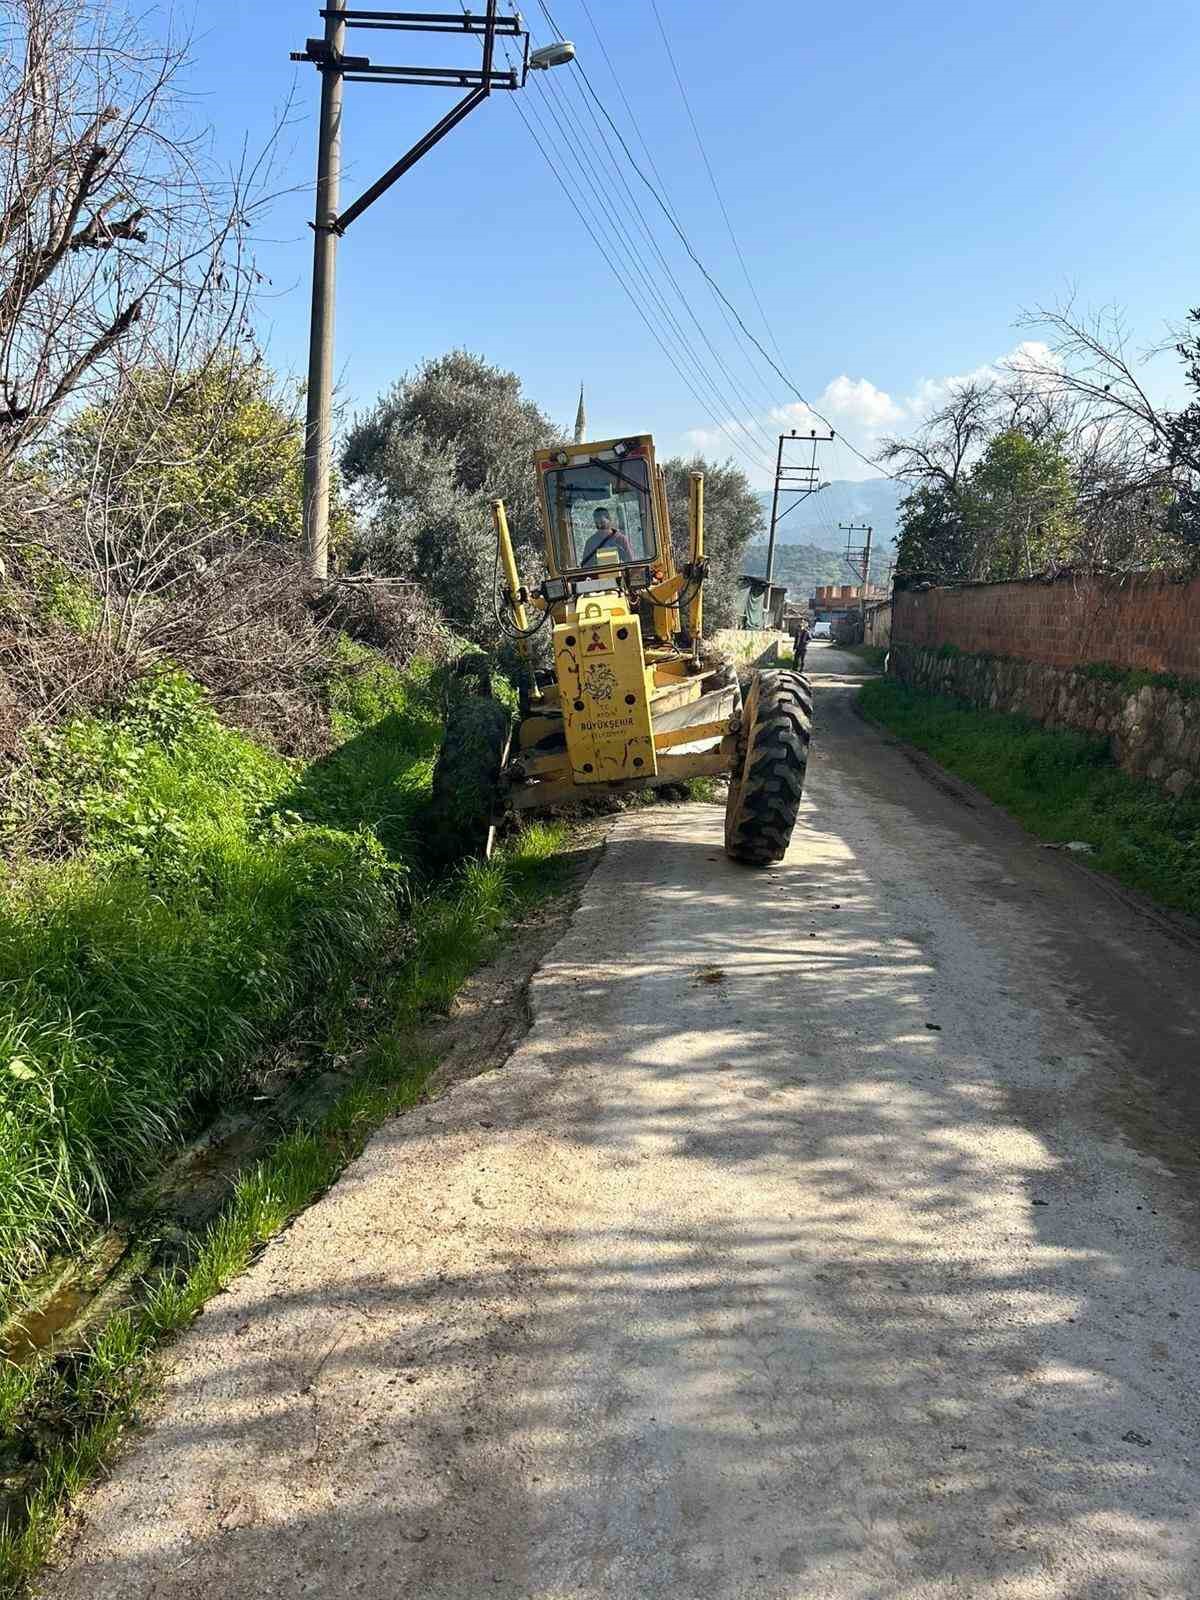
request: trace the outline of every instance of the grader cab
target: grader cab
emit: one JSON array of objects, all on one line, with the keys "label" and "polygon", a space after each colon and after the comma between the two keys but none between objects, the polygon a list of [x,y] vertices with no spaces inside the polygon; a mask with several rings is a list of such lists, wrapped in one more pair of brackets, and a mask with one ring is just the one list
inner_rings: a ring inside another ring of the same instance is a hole
[{"label": "grader cab", "polygon": [[434,815],[440,828],[466,851],[487,849],[504,814],[551,811],[629,789],[680,784],[694,777],[729,775],[724,838],[728,855],[745,863],[768,864],[783,858],[798,814],[811,731],[812,695],[805,677],[782,669],[755,669],[744,679],[702,636],[705,578],[703,476],[691,476],[687,560],[677,563],[671,537],[666,491],[650,435],[540,450],[534,459],[545,538],[547,577],[535,591],[521,584],[503,502],[493,504],[499,562],[506,578],[498,612],[523,652],[525,676],[516,727],[484,683],[452,705],[434,776]]}]

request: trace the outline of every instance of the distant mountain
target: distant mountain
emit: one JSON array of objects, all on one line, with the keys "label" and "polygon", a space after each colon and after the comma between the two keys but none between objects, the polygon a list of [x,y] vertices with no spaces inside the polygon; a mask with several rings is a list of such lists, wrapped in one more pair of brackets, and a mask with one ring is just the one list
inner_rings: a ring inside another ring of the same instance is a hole
[{"label": "distant mountain", "polygon": [[[777,544],[810,546],[823,551],[843,551],[848,537],[836,527],[839,522],[868,523],[873,527],[873,547],[885,553],[888,561],[894,554],[893,542],[897,532],[897,506],[907,489],[890,479],[878,478],[861,481],[832,480],[827,487],[799,504],[780,521],[777,532]],[[768,528],[772,501],[770,490],[759,494]],[[786,506],[787,496],[782,496],[781,510]],[[861,547],[862,540],[859,535],[854,542]],[[832,577],[821,581],[836,581]]]},{"label": "distant mountain", "polygon": [[[861,580],[849,567],[840,554],[814,544],[776,543],[773,578],[775,582],[786,584],[792,601],[807,600],[818,585],[835,584],[858,584]],[[768,544],[761,542],[747,545],[742,554],[741,571],[748,575],[765,576]],[[872,576],[876,583],[882,583],[886,575],[890,557],[885,551],[872,558]]]}]

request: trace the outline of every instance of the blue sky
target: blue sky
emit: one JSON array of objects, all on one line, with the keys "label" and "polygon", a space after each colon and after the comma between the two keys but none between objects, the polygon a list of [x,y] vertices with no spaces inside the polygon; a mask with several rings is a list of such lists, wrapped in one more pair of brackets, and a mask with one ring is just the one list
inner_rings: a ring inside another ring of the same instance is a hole
[{"label": "blue sky", "polygon": [[[1155,344],[1200,296],[1200,106],[1187,62],[1194,47],[1194,8],[1164,0],[925,4],[794,7],[706,0],[658,0],[719,186],[789,376],[868,452],[880,431],[905,430],[945,379],[984,368],[1033,334],[1013,326],[1023,308],[1060,301],[1072,288],[1081,307],[1122,306],[1139,344]],[[735,453],[728,432],[759,459],[791,394],[773,375],[753,371],[633,172],[610,176],[601,202],[582,185],[576,125],[596,140],[574,68],[560,68],[518,92],[527,113],[550,131],[557,165],[625,272],[633,255],[660,285],[663,270],[638,233],[632,208],[644,207],[699,320],[738,382],[724,378],[668,286],[664,290],[719,390],[702,408],[653,342],[531,141],[509,94],[496,93],[345,235],[338,273],[338,369],[348,403],[363,405],[420,359],[461,344],[519,372],[529,393],[552,415],[569,421],[584,378],[593,433],[650,430],[668,450],[699,442],[720,458]],[[273,289],[262,310],[272,359],[283,369],[303,370],[307,330],[317,74],[287,59],[320,25],[316,5],[263,0],[238,6],[231,33],[213,30],[203,9],[187,83],[226,157],[263,139],[290,94],[296,102],[280,148],[280,197],[258,248]],[[587,0],[685,231],[750,326],[770,345],[704,170],[648,0]],[[345,125],[346,201],[373,179],[452,103],[453,91],[349,84]],[[642,151],[581,0],[550,0],[550,8],[643,165]],[[473,60],[471,44],[353,32],[350,48],[383,60]],[[1177,363],[1165,357],[1151,367],[1151,389],[1168,400],[1179,397]],[[864,476],[868,472],[841,446],[826,461],[830,476]],[[525,11],[538,43],[552,36],[536,0]]]}]

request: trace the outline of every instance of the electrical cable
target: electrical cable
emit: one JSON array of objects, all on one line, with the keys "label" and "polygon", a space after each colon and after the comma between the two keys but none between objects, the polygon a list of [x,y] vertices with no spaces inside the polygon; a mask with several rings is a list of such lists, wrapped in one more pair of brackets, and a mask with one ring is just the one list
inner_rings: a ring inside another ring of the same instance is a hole
[{"label": "electrical cable", "polygon": [[[738,406],[722,391],[666,301],[664,292],[658,287],[618,209],[609,214],[610,225],[626,244],[629,266],[636,272],[694,370],[694,375],[705,385],[715,400],[718,411],[725,411],[733,425],[745,435],[752,451],[773,448],[773,442],[755,419],[763,439],[761,443],[737,416]],[[578,122],[559,86],[551,82],[544,85],[539,81],[542,97],[565,145],[571,144],[571,127],[576,128],[575,151],[581,174],[601,206],[608,197],[605,179],[598,166],[588,162],[579,134],[589,143],[598,164],[601,158],[587,129]],[[681,302],[736,393],[738,386],[702,327],[639,209],[634,206],[632,213],[650,247],[657,255]],[[626,180],[606,143],[605,148],[618,184],[624,186]],[[762,470],[769,470],[766,461],[747,455]],[[606,242],[592,233],[593,240],[603,254]]]},{"label": "electrical cable", "polygon": [[[653,339],[694,399],[718,429],[723,432],[737,451],[761,469],[761,464],[748,455],[745,447],[736,435],[732,435],[690,378],[663,339],[621,270],[608,254],[601,252],[603,258]],[[590,223],[518,99],[514,96],[510,101],[558,185],[590,237],[594,237]],[[550,136],[539,116],[538,122],[548,141]]]},{"label": "electrical cable", "polygon": [[[755,405],[728,366],[696,314],[639,205],[632,205],[630,215],[658,260],[677,297],[734,395],[734,401],[718,387],[717,380],[707,370],[706,361],[696,350],[666,301],[666,295],[650,277],[654,262],[638,262],[638,249],[621,219],[621,212],[613,215],[613,224],[629,245],[634,264],[656,303],[704,381],[717,399],[717,406],[749,440],[752,450],[773,450],[775,443],[755,415]],[[606,201],[610,196],[600,167],[606,162],[623,200],[628,200],[627,175],[613,150],[603,125],[586,99],[579,97],[597,131],[604,154],[571,105],[559,81],[550,79],[538,84],[565,142],[572,137],[567,128],[576,131],[579,166],[586,167],[592,187]],[[744,406],[761,438],[756,438],[738,415],[739,405]],[[582,152],[582,141],[586,141],[598,165],[592,166]],[[553,99],[563,113],[559,118],[549,103]],[[767,471],[766,462],[758,461],[757,466]]]},{"label": "electrical cable", "polygon": [[[595,39],[651,170],[668,205],[675,214],[666,183],[656,162],[653,153],[604,41],[587,0],[580,0]],[[740,337],[736,325],[711,284],[704,284],[734,340],[734,347],[743,358],[769,414],[777,408],[778,398],[771,394],[754,359],[754,353]]]},{"label": "electrical cable", "polygon": [[712,188],[748,287],[768,336],[782,361],[783,354],[756,289],[709,159],[691,103],[661,16],[657,0],[651,0],[651,5],[664,47],[704,165]]},{"label": "electrical cable", "polygon": [[[624,136],[597,94],[583,65],[576,55],[572,63],[580,74],[590,96],[612,129],[633,169],[663,212],[695,266],[727,307],[741,329],[779,379],[809,412],[832,429],[833,425],[807,398],[788,375],[771,356],[747,325],[736,307],[707,268],[669,207],[637,161]],[[843,442],[860,460],[882,476],[895,480],[895,475],[884,470],[843,435]],[[542,9],[559,39],[564,38],[544,0],[539,0]]]},{"label": "electrical cable", "polygon": [[[730,405],[728,396],[722,396],[722,402],[734,423],[753,440],[756,448],[774,449],[775,441],[756,416],[757,404],[749,395],[709,336],[670,264],[641,207],[633,204],[631,214],[658,261],[677,297],[716,364],[725,382],[737,398],[761,436],[761,446],[737,416],[737,405]],[[609,137],[589,101],[580,93],[579,98],[599,136],[603,151],[602,157],[590,133],[572,110],[560,80],[549,78],[543,91],[548,98],[551,93],[557,95],[566,115],[580,130],[599,162],[606,159],[624,198],[628,199],[627,176],[609,141]]]},{"label": "electrical cable", "polygon": [[[665,257],[640,208],[634,207],[632,213],[670,280],[681,303],[714,357],[725,380],[740,398],[763,441],[762,446],[737,414],[738,409],[721,390],[667,305],[664,296],[639,260],[639,253],[624,225],[618,219],[616,227],[628,244],[632,265],[646,286],[649,295],[681,348],[681,358],[694,369],[692,375],[685,374],[657,331],[646,317],[638,300],[608,255],[606,261],[657,342],[704,411],[737,452],[759,471],[769,475],[771,469],[768,460],[756,454],[761,449],[772,450],[775,443],[754,414],[756,407],[712,343]],[[543,87],[542,94],[547,110],[557,126],[564,146],[570,147],[572,140],[563,119],[582,134],[597,160],[601,159],[595,143],[556,83],[552,89],[563,109],[561,118],[552,102],[552,91]],[[523,110],[517,105],[518,111],[579,218],[603,255],[603,246],[536,136]],[[576,160],[601,205],[605,204],[604,179],[588,161],[578,136],[575,141]],[[599,134],[604,151],[618,184],[625,186],[624,171],[589,103],[581,94],[580,98]],[[557,143],[531,101],[531,108],[549,144]],[[698,393],[691,377],[705,387],[716,401],[716,410]],[[748,450],[732,432],[730,425],[739,429],[751,443]],[[503,48],[509,67],[514,66],[506,44]],[[728,423],[719,415],[723,411],[730,417]],[[465,14],[467,6],[459,0]],[[530,30],[531,41],[537,44]]]}]

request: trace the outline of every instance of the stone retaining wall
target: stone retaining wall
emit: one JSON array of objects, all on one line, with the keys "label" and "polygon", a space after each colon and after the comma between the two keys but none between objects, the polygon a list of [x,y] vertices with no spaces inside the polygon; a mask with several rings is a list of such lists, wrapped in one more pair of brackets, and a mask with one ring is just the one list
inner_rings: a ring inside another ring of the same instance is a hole
[{"label": "stone retaining wall", "polygon": [[790,656],[792,641],[789,633],[772,630],[755,630],[721,629],[710,635],[710,642],[738,666],[763,665],[775,664],[781,659],[781,653]]},{"label": "stone retaining wall", "polygon": [[915,687],[961,699],[974,706],[1025,715],[1048,726],[1068,728],[1108,739],[1112,756],[1128,773],[1160,784],[1172,794],[1181,795],[1200,779],[1200,685],[1184,681],[1176,685],[1137,681],[1137,674],[1118,675],[1118,669],[1063,668],[1040,662],[964,652],[945,646],[939,649],[898,641],[893,630],[889,672]]}]

